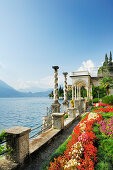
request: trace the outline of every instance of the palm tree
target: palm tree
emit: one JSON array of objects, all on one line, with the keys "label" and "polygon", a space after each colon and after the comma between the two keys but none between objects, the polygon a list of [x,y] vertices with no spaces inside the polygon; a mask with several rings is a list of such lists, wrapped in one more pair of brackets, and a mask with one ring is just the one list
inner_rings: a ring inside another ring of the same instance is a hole
[{"label": "palm tree", "polygon": [[113,81],[112,77],[105,77],[101,80],[100,85],[100,86],[106,89],[106,94],[109,95],[109,91],[110,87],[113,87]]}]

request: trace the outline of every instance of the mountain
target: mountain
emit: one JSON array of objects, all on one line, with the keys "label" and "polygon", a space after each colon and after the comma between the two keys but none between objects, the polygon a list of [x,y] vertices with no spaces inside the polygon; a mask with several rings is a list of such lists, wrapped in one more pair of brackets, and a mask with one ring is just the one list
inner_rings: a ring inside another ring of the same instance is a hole
[{"label": "mountain", "polygon": [[50,89],[49,91],[41,92],[31,93],[33,92],[21,92],[16,90],[3,81],[1,79],[0,82],[0,95],[1,99],[3,96],[4,98],[7,97],[42,97],[46,96],[44,97],[48,96],[49,92],[50,94]]}]

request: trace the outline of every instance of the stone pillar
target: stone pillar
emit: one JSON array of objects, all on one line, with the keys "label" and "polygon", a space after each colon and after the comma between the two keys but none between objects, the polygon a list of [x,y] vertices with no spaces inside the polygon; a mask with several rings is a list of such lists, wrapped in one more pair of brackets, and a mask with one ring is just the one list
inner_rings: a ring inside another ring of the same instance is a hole
[{"label": "stone pillar", "polygon": [[79,101],[81,98],[80,87],[79,85]]},{"label": "stone pillar", "polygon": [[76,113],[75,108],[68,108],[68,118],[75,118],[76,117]]},{"label": "stone pillar", "polygon": [[77,99],[76,96],[76,84],[75,87],[75,101]]},{"label": "stone pillar", "polygon": [[77,101],[78,99],[78,84],[77,86]]},{"label": "stone pillar", "polygon": [[54,70],[54,101],[51,106],[52,106],[52,112],[60,112],[60,103],[58,101],[58,71],[59,67],[58,66],[54,66],[52,67]]},{"label": "stone pillar", "polygon": [[87,86],[87,100],[89,97],[89,91]]},{"label": "stone pillar", "polygon": [[69,103],[67,99],[67,75],[68,73],[67,72],[63,72],[64,78],[64,96],[63,107],[63,111],[67,111],[68,106],[69,108]]},{"label": "stone pillar", "polygon": [[52,124],[53,128],[58,129],[63,129],[64,127],[64,113],[53,113],[52,116]]},{"label": "stone pillar", "polygon": [[29,133],[31,130],[32,129],[25,127],[21,127],[18,126],[10,128],[9,129],[5,131],[7,135],[6,138],[6,146],[7,148],[11,148],[12,150],[11,154],[6,158],[13,160],[15,162],[19,163],[19,164],[23,163],[24,159],[28,157],[26,156],[29,156]]},{"label": "stone pillar", "polygon": [[90,96],[91,100],[93,99],[92,92],[92,85],[90,86],[91,98]]},{"label": "stone pillar", "polygon": [[74,88],[72,84],[72,100],[74,100]]}]

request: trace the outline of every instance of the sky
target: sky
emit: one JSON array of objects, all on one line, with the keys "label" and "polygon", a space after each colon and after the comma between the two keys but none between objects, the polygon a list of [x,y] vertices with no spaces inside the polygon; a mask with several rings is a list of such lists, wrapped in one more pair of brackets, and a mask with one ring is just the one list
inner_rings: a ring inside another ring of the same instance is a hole
[{"label": "sky", "polygon": [[33,91],[40,91],[52,88],[54,83],[52,66],[57,65],[59,66],[58,74],[59,78],[59,84],[63,84],[63,77],[62,72],[68,72],[68,83],[72,83],[69,77],[70,72],[81,70],[85,70],[89,69],[93,67],[95,68],[101,65],[105,57],[105,53],[107,53],[109,57],[110,49],[113,55],[113,0],[9,0],[0,0],[0,79],[4,81],[19,91],[21,89]]}]

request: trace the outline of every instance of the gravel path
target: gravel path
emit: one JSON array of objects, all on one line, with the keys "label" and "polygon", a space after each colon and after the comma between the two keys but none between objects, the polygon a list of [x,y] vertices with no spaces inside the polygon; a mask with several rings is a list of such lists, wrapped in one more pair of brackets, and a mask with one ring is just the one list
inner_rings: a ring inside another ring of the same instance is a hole
[{"label": "gravel path", "polygon": [[71,124],[68,128],[62,131],[58,136],[51,140],[49,144],[46,144],[48,145],[38,151],[24,166],[25,167],[20,168],[20,170],[39,170],[43,163],[47,160],[48,160],[48,157],[55,152],[58,147],[71,135],[74,128],[80,121],[80,119],[77,120]]}]

